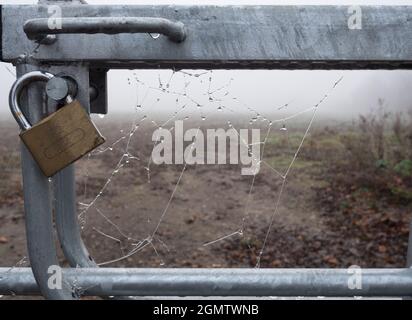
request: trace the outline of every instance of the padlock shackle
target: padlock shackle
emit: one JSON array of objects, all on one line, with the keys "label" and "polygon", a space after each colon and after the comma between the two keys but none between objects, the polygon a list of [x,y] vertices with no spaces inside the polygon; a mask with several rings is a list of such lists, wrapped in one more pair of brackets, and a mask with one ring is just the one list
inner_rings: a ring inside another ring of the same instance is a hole
[{"label": "padlock shackle", "polygon": [[48,81],[52,79],[54,75],[48,72],[42,71],[33,71],[23,75],[15,81],[11,88],[9,95],[9,106],[12,114],[22,130],[29,130],[32,126],[26,118],[22,112],[19,104],[19,100],[23,89],[30,84],[34,82],[41,81]]}]

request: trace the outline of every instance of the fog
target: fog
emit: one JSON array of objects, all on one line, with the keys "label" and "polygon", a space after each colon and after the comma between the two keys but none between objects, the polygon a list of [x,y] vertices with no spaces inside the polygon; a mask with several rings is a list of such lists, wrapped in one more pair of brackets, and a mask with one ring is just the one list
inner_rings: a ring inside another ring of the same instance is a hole
[{"label": "fog", "polygon": [[[327,102],[322,106],[321,111],[324,115],[332,115],[338,117],[367,112],[378,106],[378,98],[384,99],[386,108],[392,110],[406,110],[412,107],[412,72],[408,71],[281,71],[277,70],[241,71],[227,71],[219,70],[212,73],[212,81],[215,86],[224,85],[233,79],[227,89],[231,95],[262,112],[271,112],[280,106],[289,103],[292,111],[313,105],[327,93],[336,81],[342,79],[337,88],[331,94]],[[159,78],[166,79],[171,75],[171,70],[137,70],[133,71],[117,70],[109,72],[109,107],[110,113],[123,113],[132,112],[139,101],[137,84],[133,81],[129,82],[135,74],[139,80],[154,87],[158,86]],[[410,4],[408,0],[400,1],[381,0],[371,1],[322,1],[318,0],[292,1],[288,0],[268,1],[253,1],[249,0],[223,1],[214,0],[204,1],[173,0],[153,1],[146,0],[132,1],[121,1],[89,0],[89,4],[176,4],[238,4],[338,4],[347,5],[360,4],[401,5]],[[0,63],[0,114],[3,119],[11,119],[7,105],[8,92],[14,80],[14,67],[8,64]],[[146,110],[148,114],[153,113],[172,112],[176,105],[169,99],[161,99],[155,108]],[[195,82],[191,88],[191,95],[195,98],[204,95],[204,90]],[[25,4],[36,3],[36,1],[14,1],[0,1],[1,4]],[[184,83],[183,77],[175,77],[172,81],[174,86],[183,87]]]}]

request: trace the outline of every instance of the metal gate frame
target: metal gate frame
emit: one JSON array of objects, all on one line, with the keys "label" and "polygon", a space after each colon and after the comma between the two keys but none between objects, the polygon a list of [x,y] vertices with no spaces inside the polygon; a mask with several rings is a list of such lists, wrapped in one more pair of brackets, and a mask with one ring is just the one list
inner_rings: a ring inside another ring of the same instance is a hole
[{"label": "metal gate frame", "polygon": [[[13,63],[17,69],[17,78],[35,69],[71,76],[79,85],[77,98],[90,113],[107,113],[106,72],[113,68],[263,69],[412,69],[412,6],[362,6],[362,28],[353,30],[347,23],[351,13],[347,6],[100,6],[85,4],[81,1],[52,1],[41,0],[38,5],[4,5],[0,7],[0,60]],[[412,227],[409,242],[407,267],[403,269],[362,269],[362,289],[351,290],[347,284],[351,274],[345,269],[146,269],[98,268],[81,239],[76,212],[74,165],[70,166],[54,176],[51,184],[40,170],[23,144],[21,151],[27,244],[31,268],[0,268],[0,294],[36,295],[40,294],[49,299],[73,299],[83,295],[120,296],[331,296],[339,297],[368,296],[386,296],[403,297],[412,295]],[[22,97],[23,112],[33,124],[56,107],[48,103],[46,109],[41,84],[33,84]],[[59,266],[55,245],[53,216],[60,244],[71,267],[63,269],[63,289],[49,289],[49,266]],[[52,5],[60,5],[63,16],[63,29],[48,29],[48,8]],[[154,41],[141,32],[157,32],[167,36]],[[99,98],[91,102],[90,91],[92,87],[100,91]]]}]

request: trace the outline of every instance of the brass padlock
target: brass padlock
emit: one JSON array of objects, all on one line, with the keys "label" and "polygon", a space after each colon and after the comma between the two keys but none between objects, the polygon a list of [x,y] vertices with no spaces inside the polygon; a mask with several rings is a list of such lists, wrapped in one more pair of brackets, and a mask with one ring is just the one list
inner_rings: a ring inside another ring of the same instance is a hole
[{"label": "brass padlock", "polygon": [[20,137],[45,175],[49,177],[71,164],[100,145],[105,142],[105,140],[93,123],[87,113],[78,101],[72,99],[68,95],[66,99],[66,105],[48,116],[32,126],[22,113],[18,103],[20,94],[23,88],[28,84],[35,81],[48,81],[54,77],[52,74],[46,72],[34,71],[24,75],[15,82],[10,92],[9,102],[12,113],[22,130]]}]

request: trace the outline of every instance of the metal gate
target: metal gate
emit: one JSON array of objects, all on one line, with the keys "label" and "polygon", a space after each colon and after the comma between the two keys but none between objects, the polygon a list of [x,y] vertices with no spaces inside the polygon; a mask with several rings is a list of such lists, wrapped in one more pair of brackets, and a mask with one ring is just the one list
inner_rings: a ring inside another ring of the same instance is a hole
[{"label": "metal gate", "polygon": [[[77,98],[90,113],[107,113],[106,73],[110,69],[168,68],[213,69],[412,69],[412,6],[362,6],[362,29],[350,28],[348,21],[350,14],[347,6],[130,6],[119,5],[105,6],[88,5],[81,1],[42,1],[36,5],[3,5],[0,9],[0,59],[15,64],[18,77],[35,70],[68,75],[78,83]],[[362,289],[352,290],[347,285],[350,274],[344,269],[144,269],[98,268],[81,240],[76,211],[74,167],[70,166],[49,179],[42,174],[26,147],[22,145],[21,150],[27,243],[31,268],[0,268],[0,294],[34,295],[40,294],[49,299],[72,299],[84,295],[113,296],[358,296],[412,296],[412,235],[409,243],[408,266],[403,269],[362,269]],[[44,115],[41,108],[44,104],[42,84],[35,83],[22,94],[23,111],[30,122],[35,123]],[[54,239],[54,225],[64,254],[72,267],[63,269],[64,286],[60,289],[49,289],[49,266],[59,266]],[[48,24],[48,7],[54,4],[61,4],[63,17],[58,19],[64,28],[51,28]],[[154,41],[139,34],[150,32],[164,34],[160,40]],[[98,99],[91,100],[90,93],[99,90]],[[54,105],[48,105],[48,113],[54,110]]]}]

